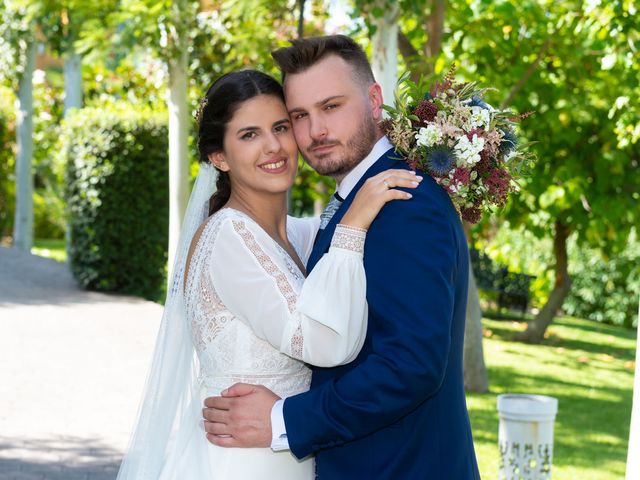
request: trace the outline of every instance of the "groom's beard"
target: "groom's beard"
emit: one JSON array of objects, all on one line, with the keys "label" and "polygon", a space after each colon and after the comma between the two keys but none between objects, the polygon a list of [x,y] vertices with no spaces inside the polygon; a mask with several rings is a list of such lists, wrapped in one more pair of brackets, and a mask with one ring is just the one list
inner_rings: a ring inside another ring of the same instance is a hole
[{"label": "groom's beard", "polygon": [[322,175],[333,177],[343,177],[359,164],[372,150],[376,140],[377,132],[376,124],[372,117],[367,114],[353,136],[347,140],[345,147],[342,154],[334,157],[335,153],[331,152],[324,154],[316,154],[310,153],[313,149],[323,145],[343,145],[339,140],[326,139],[312,142],[306,150],[301,152],[302,156],[312,168]]}]

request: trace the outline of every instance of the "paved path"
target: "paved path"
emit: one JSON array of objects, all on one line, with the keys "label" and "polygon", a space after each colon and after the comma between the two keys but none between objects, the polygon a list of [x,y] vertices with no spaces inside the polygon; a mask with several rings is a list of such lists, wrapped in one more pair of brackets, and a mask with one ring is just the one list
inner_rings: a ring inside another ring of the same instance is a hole
[{"label": "paved path", "polygon": [[162,311],[159,305],[135,298],[86,292],[76,288],[66,265],[0,246],[0,480],[77,480],[114,480],[137,410]]}]

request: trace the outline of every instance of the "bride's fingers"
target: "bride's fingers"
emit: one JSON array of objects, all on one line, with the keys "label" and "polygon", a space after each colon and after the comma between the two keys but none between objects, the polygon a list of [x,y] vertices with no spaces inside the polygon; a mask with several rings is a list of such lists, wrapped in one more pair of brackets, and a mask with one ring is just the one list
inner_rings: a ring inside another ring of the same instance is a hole
[{"label": "bride's fingers", "polygon": [[416,188],[421,182],[422,178],[414,175],[408,175],[398,176],[394,175],[385,178],[382,183],[385,187],[390,189],[398,187],[409,188]]},{"label": "bride's fingers", "polygon": [[397,187],[412,188],[416,188],[423,179],[423,177],[410,170],[395,170],[393,169],[382,172],[368,180],[369,187],[374,191],[381,187],[384,189],[388,189]]},{"label": "bride's fingers", "polygon": [[411,193],[400,190],[394,189],[389,189],[384,195],[383,199],[385,203],[394,200],[407,200],[413,197]]}]

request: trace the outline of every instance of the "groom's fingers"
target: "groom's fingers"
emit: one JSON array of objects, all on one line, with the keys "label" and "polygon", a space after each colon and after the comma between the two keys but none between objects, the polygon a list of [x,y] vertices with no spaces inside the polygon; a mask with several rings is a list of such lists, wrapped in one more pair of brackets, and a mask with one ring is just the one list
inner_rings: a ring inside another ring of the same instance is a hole
[{"label": "groom's fingers", "polygon": [[247,384],[241,383],[236,383],[229,388],[223,391],[221,394],[225,398],[241,396],[247,395],[252,393],[257,389],[256,385]]},{"label": "groom's fingers", "polygon": [[210,434],[217,435],[230,436],[231,434],[229,427],[225,424],[216,422],[204,421],[204,427],[205,431]]},{"label": "groom's fingers", "polygon": [[210,422],[223,423],[225,424],[228,423],[229,415],[229,410],[221,410],[213,408],[204,408],[202,411],[202,415],[204,419]]},{"label": "groom's fingers", "polygon": [[204,404],[206,407],[221,410],[229,410],[231,401],[230,399],[221,397],[209,397],[204,399]]},{"label": "groom's fingers", "polygon": [[207,433],[206,437],[209,442],[215,445],[228,448],[231,447],[239,447],[240,443],[237,440],[230,436],[219,436]]}]

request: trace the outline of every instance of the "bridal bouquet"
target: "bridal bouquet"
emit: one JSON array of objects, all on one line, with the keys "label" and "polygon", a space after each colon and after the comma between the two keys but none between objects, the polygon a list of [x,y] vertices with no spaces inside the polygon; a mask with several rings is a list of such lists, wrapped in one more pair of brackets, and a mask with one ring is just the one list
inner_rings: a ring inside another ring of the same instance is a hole
[{"label": "bridal bouquet", "polygon": [[405,157],[411,168],[428,173],[447,191],[462,219],[472,223],[478,222],[483,212],[493,206],[504,206],[510,193],[519,189],[516,179],[526,171],[532,161],[532,156],[526,150],[526,145],[519,142],[516,132],[517,122],[530,114],[517,115],[511,111],[494,109],[483,100],[484,93],[490,89],[480,89],[476,82],[454,83],[455,66],[453,65],[443,80],[427,88],[422,78],[417,85],[405,76],[400,79],[394,107],[384,106],[391,117],[383,121],[383,126],[396,151]]}]

